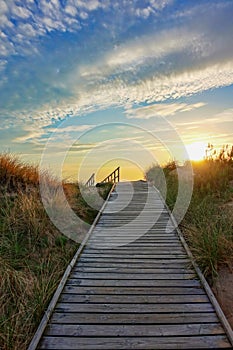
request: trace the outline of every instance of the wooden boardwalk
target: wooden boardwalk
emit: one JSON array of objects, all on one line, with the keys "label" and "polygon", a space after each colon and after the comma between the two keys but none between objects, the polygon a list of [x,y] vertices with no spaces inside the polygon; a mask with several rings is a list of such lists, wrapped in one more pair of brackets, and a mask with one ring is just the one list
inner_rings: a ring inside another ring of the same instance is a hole
[{"label": "wooden boardwalk", "polygon": [[[192,262],[192,257],[162,200],[155,188],[141,181],[132,183],[119,183],[116,187],[116,192],[112,193],[102,215],[74,264],[67,279],[63,280],[63,284],[57,294],[59,298],[52,310],[52,315],[46,327],[43,320],[29,348],[30,349],[138,349],[213,349],[225,348],[232,349],[232,335],[231,330],[202,275]],[[124,209],[125,204],[130,198],[132,185],[135,193]]]}]

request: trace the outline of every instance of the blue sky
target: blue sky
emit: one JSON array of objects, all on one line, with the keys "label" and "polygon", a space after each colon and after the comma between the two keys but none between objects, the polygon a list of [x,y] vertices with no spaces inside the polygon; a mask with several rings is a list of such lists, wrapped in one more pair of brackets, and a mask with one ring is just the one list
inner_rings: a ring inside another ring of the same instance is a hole
[{"label": "blue sky", "polygon": [[[107,0],[0,0],[0,151],[16,152],[29,162],[39,162],[44,151],[47,158],[48,166],[58,173],[60,160],[64,161],[63,175],[75,177],[80,169],[84,179],[99,166],[108,164],[109,169],[120,162],[133,173],[138,177],[153,161],[165,162],[171,158],[184,159],[183,144],[212,142],[216,147],[228,143],[232,144],[233,128],[233,0],[185,0],[150,0],[146,1],[132,0],[111,1]],[[81,170],[80,165],[85,156],[90,161]],[[45,146],[51,137],[50,145]]]}]

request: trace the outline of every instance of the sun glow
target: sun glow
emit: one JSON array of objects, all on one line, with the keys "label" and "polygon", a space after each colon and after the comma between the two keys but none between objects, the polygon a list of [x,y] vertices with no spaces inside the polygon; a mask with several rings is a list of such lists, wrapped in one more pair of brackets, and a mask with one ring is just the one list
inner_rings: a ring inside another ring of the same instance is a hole
[{"label": "sun glow", "polygon": [[193,143],[186,145],[186,149],[190,160],[197,161],[203,160],[205,156],[206,148],[207,147],[206,143],[202,142],[197,142]]}]

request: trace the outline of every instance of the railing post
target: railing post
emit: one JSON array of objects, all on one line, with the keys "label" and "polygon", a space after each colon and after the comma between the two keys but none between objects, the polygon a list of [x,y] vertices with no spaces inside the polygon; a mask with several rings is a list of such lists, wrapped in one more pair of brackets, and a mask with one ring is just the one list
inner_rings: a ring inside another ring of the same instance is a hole
[{"label": "railing post", "polygon": [[117,167],[116,169],[100,182],[103,183],[113,181],[115,184],[118,180],[119,183],[120,179],[120,167]]},{"label": "railing post", "polygon": [[87,181],[85,185],[85,186],[90,187],[90,186],[94,186],[95,182],[95,173],[93,173]]}]

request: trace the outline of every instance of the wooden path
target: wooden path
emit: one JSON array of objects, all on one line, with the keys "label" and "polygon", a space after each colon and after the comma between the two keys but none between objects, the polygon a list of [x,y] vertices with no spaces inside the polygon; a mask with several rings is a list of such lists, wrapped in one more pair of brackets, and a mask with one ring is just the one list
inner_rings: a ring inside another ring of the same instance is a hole
[{"label": "wooden path", "polygon": [[[192,257],[179,231],[175,229],[175,224],[156,189],[144,182],[119,183],[109,199],[103,213],[82,250],[77,256],[67,279],[66,276],[57,292],[58,302],[50,308],[52,315],[46,327],[43,320],[28,350],[39,349],[156,349],[213,349],[225,348],[232,349],[232,331],[203,277],[192,263]],[[131,193],[129,189],[134,186],[134,196],[124,209],[125,201],[129,201]]]}]

